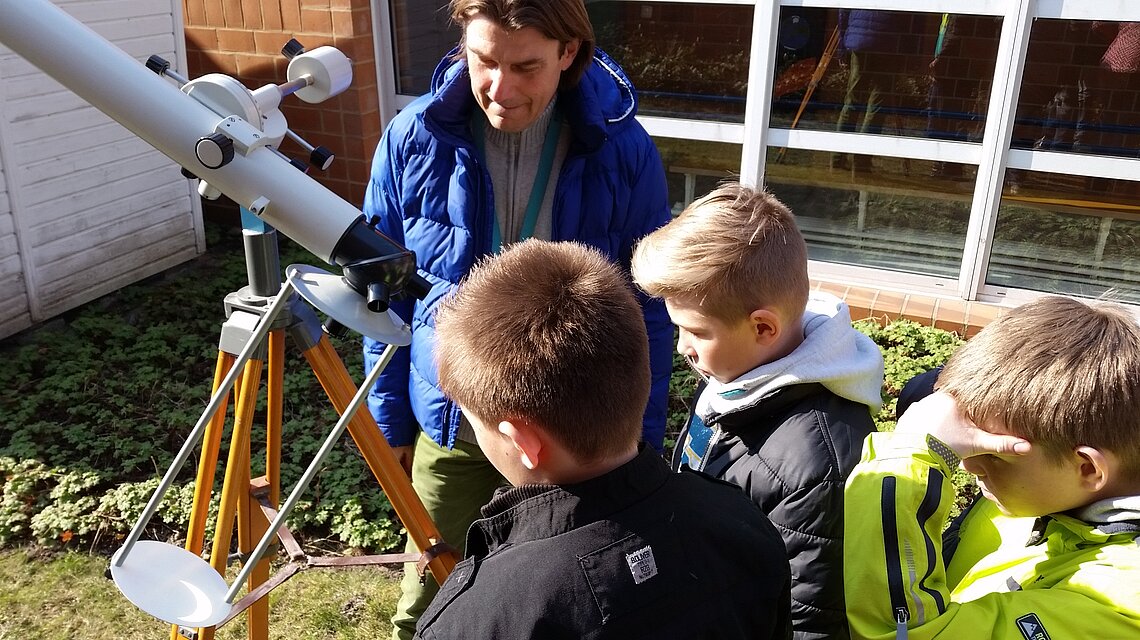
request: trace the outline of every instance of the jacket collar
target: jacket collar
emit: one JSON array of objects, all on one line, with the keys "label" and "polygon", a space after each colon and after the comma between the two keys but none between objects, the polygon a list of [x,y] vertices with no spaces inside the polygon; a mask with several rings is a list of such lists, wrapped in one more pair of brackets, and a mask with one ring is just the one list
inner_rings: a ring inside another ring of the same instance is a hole
[{"label": "jacket collar", "polygon": [[1115,535],[1122,534],[1135,536],[1140,534],[1140,496],[1125,496],[1098,501],[1075,511],[1040,517],[1036,520],[1027,547],[1045,541],[1049,534],[1049,523],[1053,522],[1088,542],[1100,544]]},{"label": "jacket collar", "polygon": [[637,455],[632,460],[608,473],[581,483],[566,485],[524,485],[500,490],[482,510],[482,517],[470,527],[467,537],[467,555],[480,558],[504,544],[546,538],[566,532],[624,510],[664,484],[671,474],[666,464],[652,449],[642,444]]},{"label": "jacket collar", "polygon": [[[575,88],[558,92],[559,108],[569,123],[572,137],[570,153],[592,153],[600,148],[614,131],[625,126],[633,121],[637,110],[637,96],[632,84],[619,65],[600,49],[595,49],[594,59]],[[432,134],[454,146],[470,146],[471,140],[468,122],[474,109],[478,108],[473,95],[466,60],[455,57],[459,50],[457,46],[438,63],[431,82],[431,101],[424,111],[424,124]]]}]

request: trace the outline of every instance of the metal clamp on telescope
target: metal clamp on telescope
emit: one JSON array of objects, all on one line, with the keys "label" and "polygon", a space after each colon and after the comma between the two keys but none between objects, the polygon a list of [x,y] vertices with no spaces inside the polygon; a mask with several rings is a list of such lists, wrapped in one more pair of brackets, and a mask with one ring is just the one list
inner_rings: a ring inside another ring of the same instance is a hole
[{"label": "metal clamp on telescope", "polygon": [[[150,56],[146,67],[179,83],[181,91],[222,117],[211,132],[199,138],[193,152],[201,166],[210,170],[222,169],[233,161],[236,154],[248,156],[257,149],[266,148],[306,172],[311,166],[326,171],[336,157],[324,146],[313,146],[288,128],[279,107],[285,96],[294,95],[306,102],[319,103],[344,91],[352,82],[351,62],[337,49],[325,45],[308,52],[296,39],[290,39],[281,52],[291,60],[287,69],[287,82],[280,85],[269,84],[252,91],[229,76],[213,73],[190,81],[172,71],[169,62],[158,56]],[[431,287],[415,270],[414,255],[379,232],[360,216],[345,231],[329,255],[329,262],[341,267],[344,279],[352,289],[365,297],[367,308],[374,313],[387,310],[390,300],[405,297],[423,298]],[[308,164],[302,163],[280,152],[279,148],[286,136],[308,152]],[[205,198],[214,200],[223,193],[202,178],[197,191]],[[248,210],[261,218],[272,203],[263,197],[248,204]],[[195,172],[187,171],[194,177],[201,179]]]}]

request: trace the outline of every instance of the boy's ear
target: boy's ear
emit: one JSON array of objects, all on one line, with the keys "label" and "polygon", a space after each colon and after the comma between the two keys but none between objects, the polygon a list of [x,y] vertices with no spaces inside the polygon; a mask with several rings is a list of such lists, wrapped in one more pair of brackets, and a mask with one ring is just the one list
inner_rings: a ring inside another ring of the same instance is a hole
[{"label": "boy's ear", "polygon": [[1083,489],[1091,493],[1099,492],[1109,485],[1115,478],[1117,468],[1112,459],[1099,449],[1090,446],[1082,445],[1075,448],[1074,453],[1078,458],[1079,466],[1079,480]]},{"label": "boy's ear", "polygon": [[753,311],[748,318],[753,330],[754,335],[758,343],[765,346],[776,343],[782,336],[783,328],[783,323],[778,314],[771,310],[766,308],[762,308]]},{"label": "boy's ear", "polygon": [[511,441],[522,465],[526,468],[533,471],[539,467],[545,447],[542,436],[533,425],[524,421],[517,421],[503,420],[498,425],[498,431]]}]

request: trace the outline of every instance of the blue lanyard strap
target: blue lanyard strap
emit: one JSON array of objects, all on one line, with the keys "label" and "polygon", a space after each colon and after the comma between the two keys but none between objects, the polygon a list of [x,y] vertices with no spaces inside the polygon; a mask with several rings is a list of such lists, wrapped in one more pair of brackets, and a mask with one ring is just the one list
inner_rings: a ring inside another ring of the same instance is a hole
[{"label": "blue lanyard strap", "polygon": [[[521,231],[518,240],[522,240],[533,236],[553,166],[561,130],[561,120],[556,109],[551,116],[551,120],[546,132],[539,163],[530,194]],[[480,157],[485,163],[485,133],[486,119],[484,114],[477,112],[473,120],[474,141]],[[497,209],[493,217],[492,252],[496,253],[502,248],[502,236]]]}]

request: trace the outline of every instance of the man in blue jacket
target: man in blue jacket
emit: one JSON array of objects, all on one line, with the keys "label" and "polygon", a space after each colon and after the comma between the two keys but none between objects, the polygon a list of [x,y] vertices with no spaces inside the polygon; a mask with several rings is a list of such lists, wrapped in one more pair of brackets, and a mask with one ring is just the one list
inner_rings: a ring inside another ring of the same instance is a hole
[{"label": "man in blue jacket", "polygon": [[[477,259],[521,239],[573,240],[592,246],[627,269],[635,241],[671,219],[663,167],[653,141],[635,119],[638,97],[621,67],[594,46],[593,30],[582,0],[450,0],[450,15],[464,33],[460,45],[441,61],[433,76],[431,92],[413,102],[390,123],[376,152],[363,210],[378,229],[416,253],[419,272],[432,286],[424,300],[395,302],[392,307],[411,324],[413,338],[409,349],[400,349],[369,396],[369,409],[405,467],[410,469],[413,485],[446,542],[461,548],[466,530],[503,480],[479,449],[471,426],[439,389],[433,351],[435,306],[465,275]],[[643,419],[643,438],[656,450],[662,449],[673,331],[662,303],[641,298],[651,353],[652,391]],[[393,638],[410,639],[417,619],[436,592],[434,579],[422,579],[409,563],[393,623]],[[376,361],[383,345],[365,339],[365,370]]]}]

